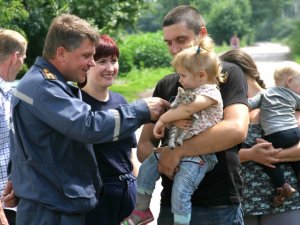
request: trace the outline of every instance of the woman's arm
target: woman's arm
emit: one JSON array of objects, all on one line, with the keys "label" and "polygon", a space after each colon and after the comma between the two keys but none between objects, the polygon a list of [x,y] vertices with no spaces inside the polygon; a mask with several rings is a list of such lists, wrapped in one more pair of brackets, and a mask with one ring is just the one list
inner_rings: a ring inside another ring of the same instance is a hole
[{"label": "woman's arm", "polygon": [[297,143],[297,144],[289,148],[283,149],[277,154],[274,156],[281,162],[288,162],[299,161],[300,159],[300,142]]},{"label": "woman's arm", "polygon": [[258,143],[250,148],[244,148],[240,149],[239,154],[240,159],[241,163],[243,163],[249,161],[253,161],[266,166],[273,168],[275,168],[274,163],[278,163],[280,159],[275,158],[274,155],[276,155],[279,151],[278,149],[274,149],[271,143],[265,141],[261,139],[260,138],[259,143]]},{"label": "woman's arm", "polygon": [[[286,162],[299,161],[300,159],[300,143],[298,142],[299,143],[289,148],[287,148],[279,152],[275,157],[279,159],[281,163],[282,162]],[[295,115],[298,122],[298,126],[300,127],[300,112],[298,111],[297,110]]]}]

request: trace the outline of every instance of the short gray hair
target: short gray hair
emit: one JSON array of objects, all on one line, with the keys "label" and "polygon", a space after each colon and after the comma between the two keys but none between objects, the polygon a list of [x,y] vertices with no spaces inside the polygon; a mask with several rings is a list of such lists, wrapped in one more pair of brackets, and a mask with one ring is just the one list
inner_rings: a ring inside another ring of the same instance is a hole
[{"label": "short gray hair", "polygon": [[22,55],[25,54],[27,47],[27,42],[24,36],[22,35],[18,32],[13,30],[7,29],[0,29],[0,63],[1,63],[9,57],[9,55],[10,55],[15,52],[19,52],[21,56]]}]

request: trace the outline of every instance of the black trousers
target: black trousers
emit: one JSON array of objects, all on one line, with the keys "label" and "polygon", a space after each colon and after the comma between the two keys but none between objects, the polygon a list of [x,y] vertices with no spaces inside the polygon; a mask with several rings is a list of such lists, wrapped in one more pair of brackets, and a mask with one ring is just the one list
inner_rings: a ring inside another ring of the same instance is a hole
[{"label": "black trousers", "polygon": [[10,225],[16,225],[16,211],[8,209],[4,209],[4,212],[9,224]]},{"label": "black trousers", "polygon": [[[270,135],[265,136],[264,139],[272,143],[275,148],[281,148],[283,149],[291,147],[296,144],[300,141],[300,130],[297,126],[297,128],[290,129],[278,132],[276,132]],[[277,188],[282,186],[285,182],[283,171],[279,168],[279,164],[276,164],[276,168],[272,168],[265,166],[264,167],[265,172],[266,172],[273,182]],[[296,174],[296,175],[300,175],[300,164],[299,160],[294,162],[289,162]]]}]

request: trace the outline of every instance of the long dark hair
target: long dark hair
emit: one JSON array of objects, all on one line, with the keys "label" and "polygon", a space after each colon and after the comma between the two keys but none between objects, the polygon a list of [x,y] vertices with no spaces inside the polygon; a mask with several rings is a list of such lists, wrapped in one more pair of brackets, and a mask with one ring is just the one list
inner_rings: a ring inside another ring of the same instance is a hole
[{"label": "long dark hair", "polygon": [[256,80],[259,85],[263,88],[266,88],[265,84],[261,78],[260,79],[260,74],[258,70],[256,65],[251,56],[244,51],[240,49],[233,49],[226,52],[220,56],[220,59],[223,61],[231,62],[231,63],[235,64],[240,67],[246,76],[249,76]]}]

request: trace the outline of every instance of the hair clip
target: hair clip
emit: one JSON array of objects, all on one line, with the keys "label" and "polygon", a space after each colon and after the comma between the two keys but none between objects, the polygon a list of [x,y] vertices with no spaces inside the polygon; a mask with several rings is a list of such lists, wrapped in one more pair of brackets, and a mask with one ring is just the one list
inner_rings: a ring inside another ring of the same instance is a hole
[{"label": "hair clip", "polygon": [[196,51],[196,54],[199,54],[201,50],[199,45]]}]

